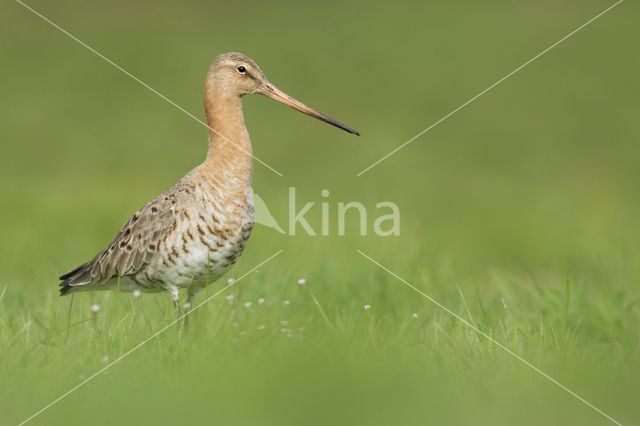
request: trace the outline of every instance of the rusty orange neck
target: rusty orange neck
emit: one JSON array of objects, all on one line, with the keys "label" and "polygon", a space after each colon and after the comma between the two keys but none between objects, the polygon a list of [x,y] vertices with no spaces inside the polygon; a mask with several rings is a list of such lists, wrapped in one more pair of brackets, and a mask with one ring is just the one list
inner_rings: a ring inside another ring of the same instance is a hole
[{"label": "rusty orange neck", "polygon": [[252,149],[248,132],[245,126],[241,97],[224,92],[208,81],[205,90],[205,99],[204,104],[207,123],[209,127],[209,150],[203,166],[208,175],[224,186],[232,185],[238,189],[251,185],[252,171]]}]

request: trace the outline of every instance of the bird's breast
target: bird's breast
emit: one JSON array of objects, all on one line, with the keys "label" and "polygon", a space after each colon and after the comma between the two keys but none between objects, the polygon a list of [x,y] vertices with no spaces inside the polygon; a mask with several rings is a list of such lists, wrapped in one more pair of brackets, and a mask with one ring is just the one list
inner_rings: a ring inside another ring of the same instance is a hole
[{"label": "bird's breast", "polygon": [[155,265],[154,274],[161,282],[169,282],[180,287],[185,287],[205,276],[209,277],[211,282],[215,281],[227,271],[236,262],[246,245],[252,231],[254,222],[254,211],[251,197],[241,194],[237,197],[220,198],[207,191],[195,191],[191,205],[177,207],[175,224],[172,231],[167,236],[163,245],[159,262]]}]

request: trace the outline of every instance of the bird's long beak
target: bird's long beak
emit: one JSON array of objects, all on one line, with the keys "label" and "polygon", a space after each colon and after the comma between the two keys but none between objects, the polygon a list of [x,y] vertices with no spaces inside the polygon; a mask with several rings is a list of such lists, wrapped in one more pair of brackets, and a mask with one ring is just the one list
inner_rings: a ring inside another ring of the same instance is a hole
[{"label": "bird's long beak", "polygon": [[268,97],[284,104],[303,113],[335,126],[348,132],[360,136],[359,132],[350,128],[334,119],[311,108],[299,101],[291,97],[270,83],[261,87],[257,92],[258,93]]}]

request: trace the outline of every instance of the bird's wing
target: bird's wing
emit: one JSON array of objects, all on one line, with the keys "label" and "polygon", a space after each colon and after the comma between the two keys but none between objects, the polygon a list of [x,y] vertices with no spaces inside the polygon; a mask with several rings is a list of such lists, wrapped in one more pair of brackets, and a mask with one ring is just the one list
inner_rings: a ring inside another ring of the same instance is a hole
[{"label": "bird's wing", "polygon": [[183,185],[179,184],[157,197],[134,214],[124,225],[111,243],[91,260],[60,277],[61,294],[66,294],[72,287],[105,282],[113,278],[136,274],[146,265],[150,263],[158,253],[159,246],[167,234],[177,225],[177,206],[182,205],[193,189]]}]

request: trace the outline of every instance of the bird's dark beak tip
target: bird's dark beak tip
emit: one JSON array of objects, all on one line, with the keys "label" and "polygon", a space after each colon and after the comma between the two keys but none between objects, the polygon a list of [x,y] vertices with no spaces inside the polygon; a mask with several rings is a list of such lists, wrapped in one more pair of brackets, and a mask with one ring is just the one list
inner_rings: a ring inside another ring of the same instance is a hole
[{"label": "bird's dark beak tip", "polygon": [[343,131],[344,130],[349,133],[358,136],[362,135],[357,131],[346,126],[342,125],[338,127],[340,127]]}]

